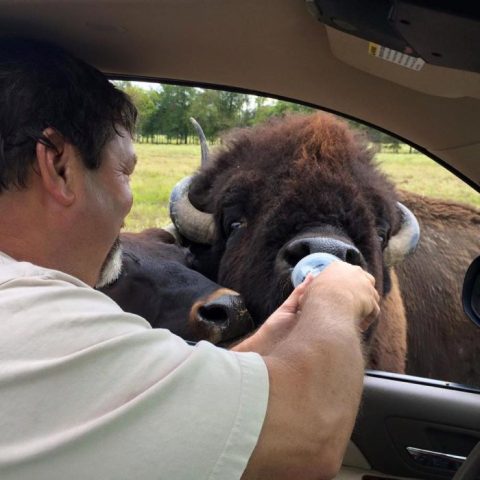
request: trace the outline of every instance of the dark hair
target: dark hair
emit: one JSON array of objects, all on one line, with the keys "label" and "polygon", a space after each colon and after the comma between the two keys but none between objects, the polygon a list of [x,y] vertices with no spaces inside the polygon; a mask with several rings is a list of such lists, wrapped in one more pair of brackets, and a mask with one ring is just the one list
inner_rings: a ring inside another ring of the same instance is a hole
[{"label": "dark hair", "polygon": [[43,42],[12,38],[0,40],[0,192],[12,186],[25,187],[30,168],[34,161],[36,143],[41,142],[54,148],[50,141],[41,134],[48,127],[52,127],[64,136],[66,140],[77,147],[87,168],[94,169],[100,167],[102,148],[117,132],[116,127],[121,126],[133,135],[137,112],[128,96],[113,86],[101,72],[57,47]]}]

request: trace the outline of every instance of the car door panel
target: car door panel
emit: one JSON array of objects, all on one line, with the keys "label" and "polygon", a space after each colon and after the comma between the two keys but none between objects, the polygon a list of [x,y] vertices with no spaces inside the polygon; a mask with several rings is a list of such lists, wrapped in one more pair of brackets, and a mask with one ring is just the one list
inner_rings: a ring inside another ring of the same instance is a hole
[{"label": "car door panel", "polygon": [[[371,475],[372,471],[365,470],[369,465],[373,471],[393,476],[432,479],[451,478],[463,460],[480,440],[480,390],[462,386],[401,375],[394,375],[378,372],[370,372],[365,378],[365,388],[363,398],[352,439],[359,452],[350,447],[343,465],[359,469]],[[409,453],[408,446],[413,448]]]}]

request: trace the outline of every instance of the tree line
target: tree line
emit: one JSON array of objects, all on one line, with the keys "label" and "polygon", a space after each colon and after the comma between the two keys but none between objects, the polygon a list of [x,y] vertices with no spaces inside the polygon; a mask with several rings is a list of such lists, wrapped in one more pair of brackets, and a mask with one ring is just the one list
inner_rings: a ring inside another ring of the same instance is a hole
[{"label": "tree line", "polygon": [[[264,121],[271,117],[284,115],[291,112],[306,113],[313,113],[315,109],[299,104],[240,93],[166,84],[160,84],[155,88],[147,89],[126,81],[114,81],[115,85],[124,91],[131,97],[139,112],[136,141],[151,143],[197,143],[198,139],[189,120],[192,116],[200,123],[209,142],[215,143],[222,132],[234,127],[251,126]],[[389,145],[392,150],[398,150],[400,146],[399,140],[384,133],[353,121],[349,120],[352,126],[365,131],[370,141],[380,145]]]}]

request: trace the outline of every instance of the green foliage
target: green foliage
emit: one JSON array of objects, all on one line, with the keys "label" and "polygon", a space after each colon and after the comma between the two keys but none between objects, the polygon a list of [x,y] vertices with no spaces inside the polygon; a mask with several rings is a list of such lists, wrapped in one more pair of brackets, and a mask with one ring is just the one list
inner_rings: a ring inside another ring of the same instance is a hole
[{"label": "green foliage", "polygon": [[272,117],[284,116],[289,113],[306,113],[304,114],[314,113],[317,109],[298,104],[280,100],[273,103],[267,104],[265,99],[260,97],[256,97],[261,101],[257,101],[256,109],[250,123],[251,125],[261,123]]},{"label": "green foliage", "polygon": [[[221,133],[234,127],[242,127],[254,125],[263,122],[272,117],[283,116],[289,113],[313,113],[317,109],[290,102],[226,91],[205,89],[165,84],[158,84],[157,88],[148,90],[130,82],[118,81],[114,84],[131,96],[139,111],[138,134],[142,141],[157,143],[160,139],[166,143],[197,143],[196,134],[188,119],[193,116],[201,125],[208,140],[212,143],[216,142]],[[369,140],[397,154],[401,149],[399,140],[380,131],[348,119],[349,124],[366,134]]]},{"label": "green foliage", "polygon": [[247,108],[248,102],[248,96],[244,94],[240,94],[233,92],[210,90],[202,90],[198,89],[190,110],[189,115],[195,118],[201,125],[208,140],[214,142],[221,132],[237,126],[245,126],[248,122],[248,118],[249,112]]},{"label": "green foliage", "polygon": [[213,143],[217,140],[221,133],[234,127],[243,127],[257,124],[275,116],[283,116],[289,113],[313,113],[315,109],[294,103],[226,91],[205,89],[165,84],[159,84],[157,89],[146,90],[130,82],[115,82],[116,86],[130,95],[139,111],[139,120],[137,132],[141,141],[156,142],[159,137],[165,138],[166,143],[191,143],[191,139],[197,137],[189,121],[189,117],[194,117],[201,125],[208,140]]},{"label": "green foliage", "polygon": [[142,135],[149,136],[153,135],[159,130],[154,120],[159,104],[159,96],[162,94],[157,90],[147,90],[134,84],[135,83],[124,81],[115,81],[114,84],[130,96],[137,108],[139,114],[137,124],[137,132]]},{"label": "green foliage", "polygon": [[157,132],[166,135],[168,140],[174,139],[179,142],[187,143],[189,132],[189,111],[192,100],[195,94],[195,90],[187,87],[172,85],[164,85],[159,97],[158,111],[156,116],[158,128]]}]

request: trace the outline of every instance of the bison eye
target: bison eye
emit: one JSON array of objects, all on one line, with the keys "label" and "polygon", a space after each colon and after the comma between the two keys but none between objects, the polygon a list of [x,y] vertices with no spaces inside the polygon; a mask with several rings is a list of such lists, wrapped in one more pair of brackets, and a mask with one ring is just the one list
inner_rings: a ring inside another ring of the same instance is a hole
[{"label": "bison eye", "polygon": [[235,221],[227,223],[226,233],[227,237],[231,236],[234,233],[246,225],[245,221]]},{"label": "bison eye", "polygon": [[246,220],[244,216],[240,212],[236,211],[229,211],[228,210],[222,214],[221,224],[224,236],[227,238],[242,228],[246,226]]},{"label": "bison eye", "polygon": [[230,231],[231,232],[240,228],[243,226],[243,222],[241,222],[235,221],[237,222],[232,222],[229,229]]},{"label": "bison eye", "polygon": [[387,233],[385,232],[379,232],[378,235],[379,240],[382,247],[383,249],[386,245],[387,241]]},{"label": "bison eye", "polygon": [[389,222],[385,220],[380,220],[382,221],[378,221],[377,225],[376,230],[380,243],[382,249],[383,249],[387,246],[389,238],[390,238],[390,226]]}]

